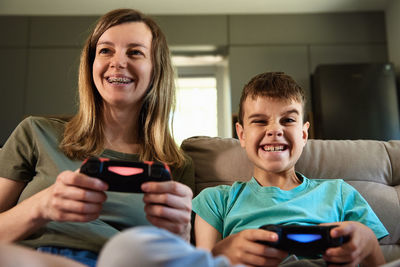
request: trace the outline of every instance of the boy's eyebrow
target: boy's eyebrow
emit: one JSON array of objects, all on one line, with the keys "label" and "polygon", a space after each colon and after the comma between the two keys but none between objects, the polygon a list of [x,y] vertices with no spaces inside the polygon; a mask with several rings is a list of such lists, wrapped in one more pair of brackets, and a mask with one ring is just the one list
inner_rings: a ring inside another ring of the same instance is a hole
[{"label": "boy's eyebrow", "polygon": [[[269,117],[265,115],[267,114],[259,113],[255,113],[250,115],[247,117],[249,119],[263,117]],[[283,112],[283,113],[281,114],[286,115],[294,113],[298,115],[300,115],[300,114],[299,110],[294,108],[295,109],[291,109]]]},{"label": "boy's eyebrow", "polygon": [[298,115],[301,113],[296,109],[293,109],[283,112],[283,114],[289,114],[294,113]]},{"label": "boy's eyebrow", "polygon": [[248,119],[260,117],[266,117],[266,115],[261,113],[254,113],[256,114],[252,114],[248,116]]}]

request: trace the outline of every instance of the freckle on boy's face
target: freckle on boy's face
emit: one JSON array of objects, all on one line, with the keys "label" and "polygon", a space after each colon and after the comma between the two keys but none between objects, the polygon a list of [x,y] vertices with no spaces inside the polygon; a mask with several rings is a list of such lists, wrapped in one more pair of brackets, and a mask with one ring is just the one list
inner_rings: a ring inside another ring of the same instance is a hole
[{"label": "freckle on boy's face", "polygon": [[294,171],[294,166],[301,154],[308,137],[308,132],[309,122],[303,123],[303,111],[302,104],[295,101],[275,99],[267,97],[248,97],[243,104],[244,111],[243,122],[243,126],[237,124],[237,130],[241,145],[245,149],[248,156],[255,166],[254,173],[255,177],[262,176],[269,172],[276,173],[290,172]]}]

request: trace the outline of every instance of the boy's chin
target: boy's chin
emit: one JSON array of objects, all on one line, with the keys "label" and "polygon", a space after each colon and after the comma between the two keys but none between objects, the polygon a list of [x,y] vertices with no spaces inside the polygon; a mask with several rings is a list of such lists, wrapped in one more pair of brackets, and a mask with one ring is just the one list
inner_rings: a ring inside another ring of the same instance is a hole
[{"label": "boy's chin", "polygon": [[295,172],[294,167],[295,166],[290,166],[277,163],[278,164],[266,164],[262,166],[258,166],[258,171],[256,172],[267,174],[276,174],[274,175],[283,174],[287,174]]}]

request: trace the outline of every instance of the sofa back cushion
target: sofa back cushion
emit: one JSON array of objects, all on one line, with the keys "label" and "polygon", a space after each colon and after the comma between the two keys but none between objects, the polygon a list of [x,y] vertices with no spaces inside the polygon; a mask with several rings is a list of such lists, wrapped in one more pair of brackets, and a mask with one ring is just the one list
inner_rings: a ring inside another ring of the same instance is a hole
[{"label": "sofa back cushion", "polygon": [[[388,142],[367,140],[308,140],[300,159],[296,165],[296,170],[302,173],[309,178],[341,178],[353,186],[364,196],[390,233],[388,237],[381,240],[381,244],[396,244],[400,237],[400,203],[399,199],[400,191],[400,141],[392,141]],[[193,137],[185,140],[182,144],[182,148],[193,160],[195,167],[195,177],[196,189],[194,193],[196,196],[203,188],[224,184],[231,184],[235,181],[248,181],[251,177],[253,168],[238,140],[231,138],[207,137]]]}]

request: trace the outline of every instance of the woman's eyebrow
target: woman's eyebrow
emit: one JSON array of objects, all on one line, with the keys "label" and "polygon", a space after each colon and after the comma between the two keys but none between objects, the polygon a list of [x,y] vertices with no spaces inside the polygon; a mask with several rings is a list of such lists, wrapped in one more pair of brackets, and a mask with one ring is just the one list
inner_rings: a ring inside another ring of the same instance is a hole
[{"label": "woman's eyebrow", "polygon": [[145,45],[140,43],[130,43],[129,42],[128,47],[139,47],[137,46],[142,47],[147,49],[148,47]]},{"label": "woman's eyebrow", "polygon": [[113,46],[114,44],[112,42],[108,41],[100,41],[102,42],[98,42],[96,46],[103,45],[108,45]]}]

